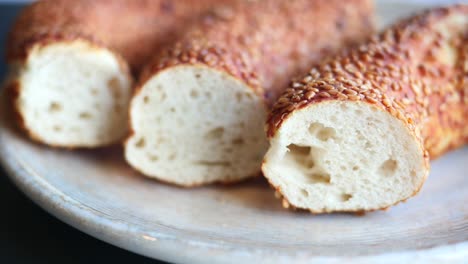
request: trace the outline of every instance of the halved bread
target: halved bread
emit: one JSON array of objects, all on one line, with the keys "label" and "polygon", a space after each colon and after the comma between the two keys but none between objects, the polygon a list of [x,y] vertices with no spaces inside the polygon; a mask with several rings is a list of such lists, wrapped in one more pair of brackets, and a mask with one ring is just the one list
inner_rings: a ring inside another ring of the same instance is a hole
[{"label": "halved bread", "polygon": [[93,147],[111,144],[119,140],[127,134],[126,122],[128,118],[127,110],[131,92],[132,81],[128,69],[118,56],[106,49],[98,47],[88,42],[77,40],[68,42],[58,42],[44,46],[38,45],[32,49],[27,59],[16,74],[15,85],[9,89],[16,89],[14,101],[15,109],[21,118],[20,124],[29,134],[35,140],[54,146],[68,146]]},{"label": "halved bread", "polygon": [[132,133],[125,145],[125,156],[130,165],[147,176],[182,186],[190,186],[220,182],[235,182],[260,173],[261,159],[268,147],[263,129],[267,106],[274,100],[291,77],[312,63],[350,42],[361,40],[372,31],[372,3],[366,0],[340,1],[311,1],[307,0],[285,1],[281,0],[261,1],[240,0],[235,5],[215,8],[185,33],[184,37],[159,55],[146,68],[140,78],[140,83],[130,105],[130,122]]},{"label": "halved bread", "polygon": [[267,146],[263,130],[263,121],[266,117],[266,106],[261,98],[254,93],[245,83],[224,72],[202,65],[180,65],[163,71],[148,80],[132,100],[130,111],[132,117],[131,126],[135,132],[126,143],[126,159],[131,164],[137,164],[136,168],[144,174],[168,182],[191,186],[221,180],[228,182],[256,175]]},{"label": "halved bread", "polygon": [[284,205],[309,210],[313,213],[367,211],[387,208],[411,197],[419,191],[429,172],[429,157],[434,158],[453,148],[464,145],[468,142],[468,131],[466,121],[468,110],[467,84],[468,40],[468,5],[458,5],[450,7],[434,9],[401,22],[373,38],[370,42],[327,61],[313,69],[299,82],[295,82],[275,104],[267,122],[267,130],[271,145],[264,159],[262,169],[265,176],[284,198]]},{"label": "halved bread", "polygon": [[128,105],[132,88],[132,79],[131,72],[138,73],[147,60],[165,44],[174,40],[195,17],[219,4],[226,4],[234,1],[230,0],[167,1],[163,0],[52,0],[44,0],[33,3],[21,12],[10,33],[7,45],[7,58],[11,67],[10,94],[19,125],[35,140],[55,147],[98,147],[119,142],[127,135],[128,121]]},{"label": "halved bread", "polygon": [[318,104],[313,104],[296,111],[285,120],[270,142],[271,146],[264,160],[263,173],[294,207],[309,209],[313,212],[358,211],[385,208],[399,201],[405,200],[419,190],[427,175],[427,166],[421,145],[415,140],[412,131],[402,122],[386,111],[366,103],[356,102],[325,101]]}]

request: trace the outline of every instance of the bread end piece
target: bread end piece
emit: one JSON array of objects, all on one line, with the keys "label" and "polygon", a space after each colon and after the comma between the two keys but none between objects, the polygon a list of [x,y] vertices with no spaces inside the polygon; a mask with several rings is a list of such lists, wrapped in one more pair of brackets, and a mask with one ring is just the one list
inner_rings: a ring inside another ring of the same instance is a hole
[{"label": "bread end piece", "polygon": [[281,124],[270,139],[271,146],[264,159],[262,170],[269,181],[285,199],[287,206],[309,210],[314,213],[370,211],[387,208],[409,198],[418,192],[426,178],[428,170],[423,147],[414,139],[414,135],[403,122],[386,111],[366,103],[357,101],[324,101],[294,111]]},{"label": "bread end piece", "polygon": [[13,79],[16,86],[13,101],[14,109],[20,117],[21,122],[20,126],[36,141],[52,146],[72,148],[79,147],[89,148],[113,144],[122,139],[127,134],[128,104],[130,99],[132,82],[128,68],[119,57],[110,51],[83,40],[59,41],[51,43],[37,44],[30,49],[24,62],[13,63],[15,70]]},{"label": "bread end piece", "polygon": [[125,156],[130,165],[145,175],[166,182],[187,187],[218,182],[226,183],[238,181],[260,173],[261,162],[267,147],[267,142],[264,134],[263,125],[266,118],[266,107],[262,98],[253,92],[251,88],[243,82],[222,71],[198,64],[171,66],[156,73],[139,87],[130,104],[130,121],[133,132],[125,144]]}]

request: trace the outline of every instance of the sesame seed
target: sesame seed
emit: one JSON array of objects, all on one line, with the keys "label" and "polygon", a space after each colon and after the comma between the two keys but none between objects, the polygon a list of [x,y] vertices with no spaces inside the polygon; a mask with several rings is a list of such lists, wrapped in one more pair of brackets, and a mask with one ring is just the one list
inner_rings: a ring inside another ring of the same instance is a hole
[{"label": "sesame seed", "polygon": [[371,97],[367,96],[365,97],[366,101],[367,101],[372,104],[375,104],[379,102],[375,99]]},{"label": "sesame seed", "polygon": [[327,98],[331,97],[329,93],[322,91],[323,92],[319,92],[318,94],[320,97]]},{"label": "sesame seed", "polygon": [[313,91],[309,91],[305,94],[305,98],[309,100],[315,96],[317,94]]}]

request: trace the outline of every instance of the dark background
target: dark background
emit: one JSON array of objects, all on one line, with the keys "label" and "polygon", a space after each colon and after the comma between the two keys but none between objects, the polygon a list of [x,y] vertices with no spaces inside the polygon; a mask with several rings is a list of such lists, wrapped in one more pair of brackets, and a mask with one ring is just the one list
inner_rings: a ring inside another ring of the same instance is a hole
[{"label": "dark background", "polygon": [[[40,208],[22,194],[9,180],[3,168],[0,168],[0,263],[10,264],[23,263],[58,263],[62,264],[85,263],[162,263],[126,251],[105,243],[79,231],[61,222]],[[4,78],[6,70],[4,51],[5,38],[13,19],[21,8],[21,4],[0,4],[0,80]]]}]

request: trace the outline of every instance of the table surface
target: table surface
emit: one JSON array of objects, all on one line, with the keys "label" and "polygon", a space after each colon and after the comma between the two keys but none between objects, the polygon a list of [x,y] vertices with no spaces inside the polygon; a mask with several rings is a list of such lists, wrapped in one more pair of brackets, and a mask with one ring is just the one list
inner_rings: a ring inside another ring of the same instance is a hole
[{"label": "table surface", "polygon": [[[3,210],[0,219],[0,263],[61,263],[158,263],[162,263],[126,251],[100,241],[69,226],[50,215],[27,198],[11,183],[4,170],[0,167],[0,206]],[[0,4],[0,49],[2,53],[0,61],[0,78],[4,77],[6,70],[4,56],[4,48],[5,38],[12,21],[21,8],[21,4]]]}]

